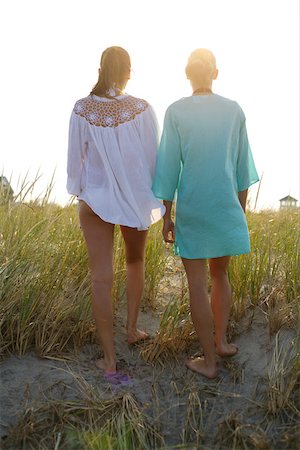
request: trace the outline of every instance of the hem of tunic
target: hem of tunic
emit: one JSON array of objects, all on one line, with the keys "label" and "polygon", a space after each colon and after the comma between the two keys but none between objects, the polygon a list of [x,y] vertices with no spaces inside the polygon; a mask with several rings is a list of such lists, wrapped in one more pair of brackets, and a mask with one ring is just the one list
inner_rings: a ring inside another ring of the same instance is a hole
[{"label": "hem of tunic", "polygon": [[92,210],[99,218],[105,222],[110,223],[114,225],[119,225],[137,229],[139,231],[143,231],[148,230],[150,226],[157,222],[163,217],[165,212],[165,208],[164,205],[161,205],[160,210],[160,214],[158,218],[151,220],[149,224],[148,225],[144,225],[140,223],[139,225],[131,225],[133,224],[126,222],[128,221],[123,221],[121,222],[117,220],[111,220],[106,216],[103,214],[96,211],[89,201],[85,196],[80,196],[79,194],[78,199],[80,201],[84,201]]},{"label": "hem of tunic", "polygon": [[248,247],[247,249],[235,252],[231,251],[227,252],[221,252],[217,254],[208,254],[210,253],[205,254],[205,257],[203,254],[195,256],[187,256],[183,255],[184,251],[180,253],[179,247],[175,245],[174,248],[174,252],[175,256],[178,256],[185,259],[211,259],[223,257],[228,256],[237,256],[245,254],[249,254],[251,250]]}]

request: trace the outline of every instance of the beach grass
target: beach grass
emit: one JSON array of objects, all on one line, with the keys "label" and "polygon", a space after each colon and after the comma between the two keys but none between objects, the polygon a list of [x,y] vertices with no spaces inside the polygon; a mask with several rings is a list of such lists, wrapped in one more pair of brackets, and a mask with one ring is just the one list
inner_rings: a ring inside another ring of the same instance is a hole
[{"label": "beach grass", "polygon": [[81,398],[76,400],[70,401],[51,400],[46,403],[38,403],[33,407],[27,409],[19,419],[17,423],[12,429],[6,445],[19,445],[23,448],[44,450],[53,449],[78,450],[82,449],[93,450],[107,450],[130,449],[138,448],[142,449],[159,448],[164,444],[163,439],[150,424],[148,418],[142,411],[142,407],[130,393],[117,394],[110,398],[104,400],[102,392],[87,384],[84,379],[77,378],[76,382],[79,386]]},{"label": "beach grass", "polygon": [[[263,211],[259,213],[251,212],[247,213],[252,247],[251,254],[237,256],[231,259],[229,274],[233,296],[229,334],[233,336],[239,321],[258,306],[266,316],[270,335],[275,334],[282,327],[290,327],[299,328],[300,320],[299,314],[300,284],[300,234],[299,211]],[[189,300],[187,284],[181,267],[181,277],[178,282],[175,293],[169,302],[163,313],[158,332],[154,339],[142,353],[143,357],[148,361],[156,361],[164,355],[186,349],[195,339],[189,309]]]},{"label": "beach grass", "polygon": [[[208,432],[207,417],[212,398],[228,398],[229,394],[218,390],[218,386],[201,392],[191,384],[183,389],[179,380],[170,382],[170,388],[185,406],[177,441],[170,448],[205,448],[208,441],[216,449],[285,448],[297,448],[297,422],[300,417],[299,387],[300,379],[300,307],[300,253],[299,210],[247,212],[252,247],[252,253],[232,258],[229,274],[233,293],[232,312],[229,331],[232,337],[250,327],[255,313],[259,312],[266,324],[273,353],[266,377],[262,380],[265,390],[262,396],[253,391],[260,417],[260,422],[248,421],[246,412],[232,411],[219,420],[213,440]],[[0,329],[1,355],[4,360],[9,354],[22,355],[31,350],[41,357],[64,359],[75,354],[85,345],[96,343],[95,327],[90,308],[90,279],[86,249],[79,225],[77,207],[72,203],[64,207],[50,203],[49,192],[41,200],[27,201],[21,193],[16,201],[5,201],[0,206]],[[153,384],[153,405],[143,405],[129,392],[107,397],[83,380],[77,380],[82,396],[76,400],[54,400],[37,403],[24,411],[10,433],[7,448],[44,449],[136,449],[143,448],[167,449],[165,433],[159,422],[164,412],[160,396]],[[178,357],[197,344],[190,316],[187,284],[181,263],[162,242],[160,222],[150,228],[146,252],[146,278],[143,307],[160,315],[160,324],[153,339],[143,346],[140,355],[144,362],[162,370],[177,362]],[[120,230],[116,227],[114,245],[115,274],[113,296],[116,311],[125,301],[125,252]],[[237,388],[245,382],[243,368],[233,360],[223,363],[229,378]],[[284,329],[294,330],[293,345],[286,349],[280,340],[280,334]],[[279,423],[281,432],[272,441],[272,427]]]},{"label": "beach grass", "polygon": [[[1,238],[0,248],[1,268],[0,286],[1,300],[1,353],[14,352],[21,355],[32,347],[42,356],[61,353],[71,348],[76,349],[87,342],[93,342],[95,335],[94,323],[91,316],[90,299],[91,290],[87,254],[78,219],[77,207],[73,205],[62,207],[46,202],[0,204]],[[159,283],[163,275],[167,256],[160,235],[159,225],[151,227],[146,252],[146,283],[143,304],[154,307]],[[122,301],[125,293],[125,278],[126,274],[124,245],[119,228],[115,227],[114,254],[115,273],[113,294],[115,303]]]}]

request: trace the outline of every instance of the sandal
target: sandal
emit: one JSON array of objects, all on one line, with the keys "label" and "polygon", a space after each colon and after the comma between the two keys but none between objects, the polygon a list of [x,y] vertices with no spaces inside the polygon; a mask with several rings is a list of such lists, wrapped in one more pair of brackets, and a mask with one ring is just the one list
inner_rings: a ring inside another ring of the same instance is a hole
[{"label": "sandal", "polygon": [[111,384],[114,385],[129,385],[133,382],[129,375],[119,372],[116,372],[112,373],[105,373],[104,376],[105,380]]}]

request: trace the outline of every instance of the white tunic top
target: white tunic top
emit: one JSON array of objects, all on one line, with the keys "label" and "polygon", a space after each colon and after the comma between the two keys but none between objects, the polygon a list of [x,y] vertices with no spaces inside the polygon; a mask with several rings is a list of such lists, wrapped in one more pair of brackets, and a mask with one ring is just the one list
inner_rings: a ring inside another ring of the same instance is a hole
[{"label": "white tunic top", "polygon": [[157,200],[151,190],[155,167],[158,142],[158,129],[155,115],[150,105],[144,100],[126,94],[118,96],[117,100],[91,95],[76,102],[70,120],[67,172],[68,172],[67,185],[68,193],[76,196],[87,203],[96,214],[106,222],[137,228],[141,230],[146,229],[163,216],[165,209],[161,202]]}]

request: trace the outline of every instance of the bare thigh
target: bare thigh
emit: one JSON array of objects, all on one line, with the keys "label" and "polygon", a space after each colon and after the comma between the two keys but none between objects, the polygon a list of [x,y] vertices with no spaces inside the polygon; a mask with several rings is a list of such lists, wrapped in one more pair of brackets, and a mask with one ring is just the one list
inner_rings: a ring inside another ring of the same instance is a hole
[{"label": "bare thigh", "polygon": [[148,230],[139,231],[135,228],[128,227],[124,226],[120,226],[123,237],[125,242],[126,254],[126,262],[130,264],[130,263],[134,263],[139,261],[143,261],[145,257],[145,248]]},{"label": "bare thigh", "polygon": [[230,256],[223,256],[225,257],[213,258],[209,259],[209,265],[210,273],[212,277],[216,277],[221,276],[227,273],[230,260]]},{"label": "bare thigh", "polygon": [[115,225],[104,221],[97,215],[93,211],[85,202],[81,201],[79,203],[79,217],[81,226],[87,246],[93,281],[100,281],[112,284],[113,276],[113,246],[114,226]]},{"label": "bare thigh", "polygon": [[190,292],[192,294],[196,293],[200,289],[207,290],[207,265],[205,259],[190,259],[182,258],[182,260],[186,273],[188,281]]}]

